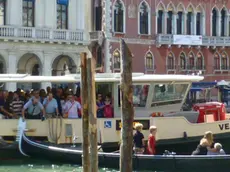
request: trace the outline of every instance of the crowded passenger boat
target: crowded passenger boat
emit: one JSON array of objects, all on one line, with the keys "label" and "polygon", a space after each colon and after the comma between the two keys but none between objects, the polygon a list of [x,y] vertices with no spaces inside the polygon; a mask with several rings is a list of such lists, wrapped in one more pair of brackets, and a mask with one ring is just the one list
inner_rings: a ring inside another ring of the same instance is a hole
[{"label": "crowded passenger boat", "polygon": [[[44,140],[55,143],[70,143],[74,137],[79,139],[75,142],[80,143],[82,139],[81,134],[81,120],[78,119],[81,117],[80,82],[81,78],[79,74],[62,76],[31,76],[29,75],[21,76],[7,74],[0,76],[0,83],[9,82],[26,83],[49,82],[54,86],[38,90],[21,90],[20,88],[13,92],[1,91],[2,107],[2,114],[6,119],[0,120],[1,126],[5,129],[0,131],[0,136],[7,140],[10,135],[14,137],[17,133],[17,119],[20,115],[27,121],[27,135],[39,140]],[[180,111],[192,82],[197,82],[203,79],[203,76],[178,75],[148,75],[140,73],[133,73],[133,102],[135,109],[135,123],[139,122],[143,124],[143,134],[147,137],[149,127],[152,122],[150,116],[159,115],[166,115],[171,112],[175,112],[174,116],[180,117],[187,116]],[[120,101],[120,73],[104,73],[95,75],[97,99],[98,133],[98,143],[102,145],[102,149],[105,151],[117,150],[120,140],[121,118]],[[165,133],[161,137],[156,136],[157,143],[160,137],[164,138]],[[156,125],[159,129],[159,133],[162,130]],[[190,112],[191,116],[195,112]]]}]

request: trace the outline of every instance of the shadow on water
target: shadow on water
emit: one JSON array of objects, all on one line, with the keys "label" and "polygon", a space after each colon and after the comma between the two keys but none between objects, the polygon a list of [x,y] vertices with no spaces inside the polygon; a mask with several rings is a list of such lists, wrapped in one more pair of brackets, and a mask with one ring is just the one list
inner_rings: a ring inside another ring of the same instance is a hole
[{"label": "shadow on water", "polygon": [[[40,160],[28,158],[29,159],[15,159],[1,160],[0,163],[0,172],[81,172],[83,171],[81,166],[76,165],[64,164],[59,163],[61,164],[54,163],[50,161],[44,160]],[[100,168],[99,172],[119,172],[119,171],[112,169],[104,168]],[[146,171],[137,171],[140,172],[148,172]]]}]

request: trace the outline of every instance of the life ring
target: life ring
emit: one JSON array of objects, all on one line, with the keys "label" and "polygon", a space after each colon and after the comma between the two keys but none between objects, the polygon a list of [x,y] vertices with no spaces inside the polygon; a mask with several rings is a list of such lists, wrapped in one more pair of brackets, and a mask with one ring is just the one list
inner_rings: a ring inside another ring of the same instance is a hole
[{"label": "life ring", "polygon": [[163,117],[163,113],[161,112],[156,112],[152,113],[151,117]]}]

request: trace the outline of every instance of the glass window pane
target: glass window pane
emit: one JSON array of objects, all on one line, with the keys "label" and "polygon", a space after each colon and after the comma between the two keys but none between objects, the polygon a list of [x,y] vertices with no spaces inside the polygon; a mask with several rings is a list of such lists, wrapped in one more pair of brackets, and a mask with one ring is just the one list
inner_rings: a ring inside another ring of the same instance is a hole
[{"label": "glass window pane", "polygon": [[184,97],[189,85],[187,84],[176,84],[172,85],[168,84],[155,84],[154,89],[153,100],[151,106],[157,106],[173,104],[177,104],[182,103]]}]

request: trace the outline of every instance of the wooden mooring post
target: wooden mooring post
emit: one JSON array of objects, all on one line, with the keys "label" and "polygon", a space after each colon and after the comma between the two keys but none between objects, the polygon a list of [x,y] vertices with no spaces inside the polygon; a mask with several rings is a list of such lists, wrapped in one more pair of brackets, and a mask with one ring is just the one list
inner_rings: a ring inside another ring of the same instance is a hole
[{"label": "wooden mooring post", "polygon": [[83,172],[89,172],[90,166],[89,146],[89,123],[88,104],[88,99],[87,80],[87,54],[85,53],[81,53],[81,91],[82,109],[82,145],[83,151],[82,160]]},{"label": "wooden mooring post", "polygon": [[88,97],[88,101],[89,109],[88,107],[89,121],[89,128],[90,146],[90,172],[98,172],[98,152],[97,145],[98,147],[97,136],[97,122],[96,105],[96,101],[95,82],[95,74],[94,65],[92,65],[92,58],[88,58],[87,61],[87,79]]},{"label": "wooden mooring post", "polygon": [[132,54],[123,39],[121,39],[120,42],[120,48],[122,60],[121,67],[121,83],[122,103],[121,107],[122,115],[121,114],[122,130],[121,128],[122,139],[120,149],[120,172],[132,172],[132,166],[133,146],[133,125],[134,115],[133,100],[133,96],[132,75]]}]

